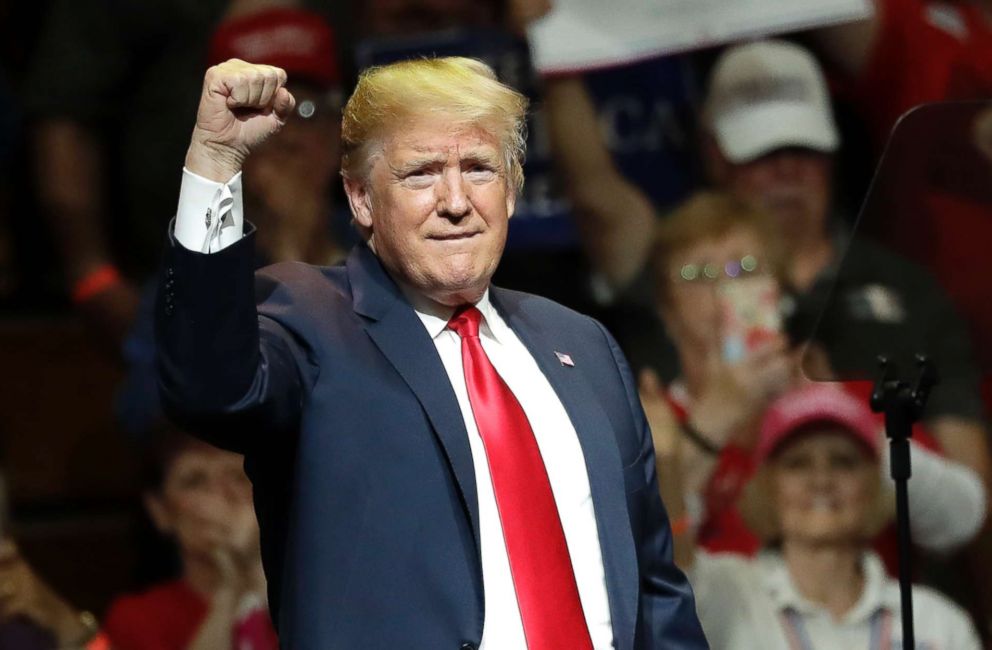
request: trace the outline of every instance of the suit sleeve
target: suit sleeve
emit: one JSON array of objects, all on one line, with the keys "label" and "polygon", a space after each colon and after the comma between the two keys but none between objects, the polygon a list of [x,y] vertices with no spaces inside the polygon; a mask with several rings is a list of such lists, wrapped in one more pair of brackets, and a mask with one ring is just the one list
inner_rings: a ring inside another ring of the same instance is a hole
[{"label": "suit sleeve", "polygon": [[634,646],[648,650],[661,650],[665,648],[702,649],[709,647],[698,619],[692,589],[684,573],[674,564],[672,552],[672,536],[668,517],[660,496],[655,468],[655,459],[652,438],[631,371],[616,341],[601,325],[597,324],[606,338],[620,377],[636,429],[641,449],[639,457],[646,480],[645,488],[639,491],[638,512],[631,512],[631,517],[638,517],[642,522],[640,539],[635,539],[640,573],[640,609],[638,617],[638,641]]},{"label": "suit sleeve", "polygon": [[[242,239],[216,253],[204,254],[188,250],[174,240],[171,231],[159,282],[155,319],[159,388],[165,412],[178,424],[219,445],[245,454],[260,435],[295,430],[305,398],[316,379],[317,367],[306,341],[276,316],[292,308],[292,290],[272,277],[260,272],[257,283],[254,271],[254,228],[250,228]],[[266,315],[260,315],[256,306],[256,290],[259,302],[265,302]]]}]

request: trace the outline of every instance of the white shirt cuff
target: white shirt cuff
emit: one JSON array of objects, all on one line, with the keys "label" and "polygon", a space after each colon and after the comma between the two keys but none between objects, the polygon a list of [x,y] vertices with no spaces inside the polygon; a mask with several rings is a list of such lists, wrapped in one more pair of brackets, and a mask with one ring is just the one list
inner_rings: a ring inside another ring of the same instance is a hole
[{"label": "white shirt cuff", "polygon": [[243,205],[241,172],[236,173],[227,183],[219,183],[195,174],[184,167],[174,231],[175,238],[184,247],[190,250],[205,253],[217,252],[241,239],[243,235]]}]

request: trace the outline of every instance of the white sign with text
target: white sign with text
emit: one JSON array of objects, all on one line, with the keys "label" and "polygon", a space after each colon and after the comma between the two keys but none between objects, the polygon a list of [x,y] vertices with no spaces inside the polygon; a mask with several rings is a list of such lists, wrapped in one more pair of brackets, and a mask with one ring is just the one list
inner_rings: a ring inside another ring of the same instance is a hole
[{"label": "white sign with text", "polygon": [[552,12],[532,25],[529,32],[534,64],[539,73],[549,74],[609,67],[656,56],[716,45],[733,41],[862,19],[872,15],[872,0],[554,0]]}]

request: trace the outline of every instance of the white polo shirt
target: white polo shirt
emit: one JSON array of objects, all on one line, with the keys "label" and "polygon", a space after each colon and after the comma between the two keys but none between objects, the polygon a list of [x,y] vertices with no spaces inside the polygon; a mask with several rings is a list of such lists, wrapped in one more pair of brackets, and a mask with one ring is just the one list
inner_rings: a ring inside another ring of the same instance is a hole
[{"label": "white polo shirt", "polygon": [[[870,551],[863,556],[864,589],[857,603],[839,621],[823,607],[807,600],[797,591],[780,554],[768,551],[752,559],[740,555],[698,553],[690,578],[696,597],[698,615],[712,650],[895,650],[902,647],[899,583],[888,577],[880,559]],[[931,650],[981,650],[979,638],[966,612],[937,592],[923,586],[913,586],[915,632],[917,648]]]}]

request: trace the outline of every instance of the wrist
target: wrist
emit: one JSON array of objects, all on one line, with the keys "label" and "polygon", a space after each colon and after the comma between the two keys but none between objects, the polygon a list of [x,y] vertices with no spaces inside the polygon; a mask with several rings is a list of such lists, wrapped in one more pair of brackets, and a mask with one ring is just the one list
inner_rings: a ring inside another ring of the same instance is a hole
[{"label": "wrist", "polygon": [[210,180],[221,183],[226,183],[241,171],[246,155],[233,148],[214,144],[199,140],[195,135],[188,149],[185,160],[185,167],[191,172]]},{"label": "wrist", "polygon": [[77,611],[65,605],[64,612],[53,626],[52,631],[57,640],[58,648],[63,649],[75,649],[85,647],[99,632],[99,623],[95,616],[89,611]]}]

